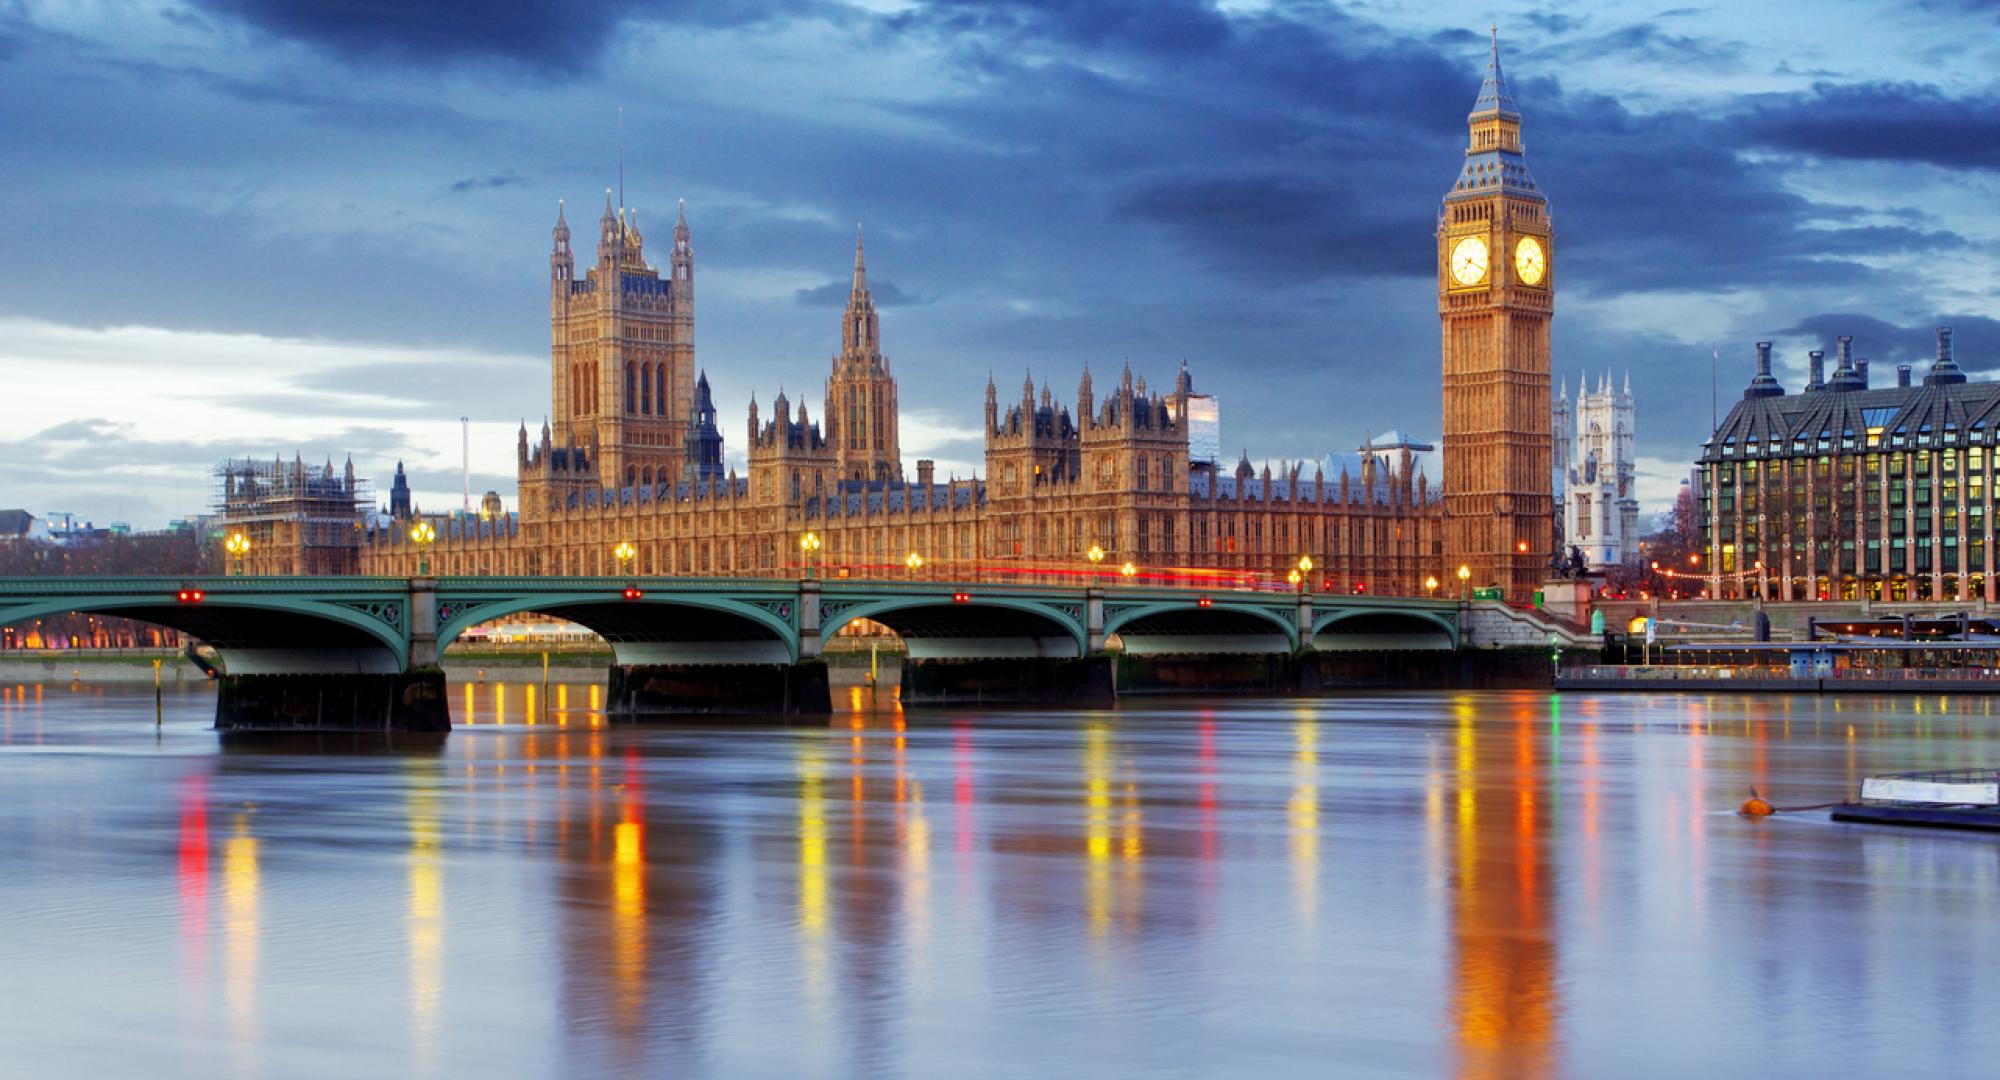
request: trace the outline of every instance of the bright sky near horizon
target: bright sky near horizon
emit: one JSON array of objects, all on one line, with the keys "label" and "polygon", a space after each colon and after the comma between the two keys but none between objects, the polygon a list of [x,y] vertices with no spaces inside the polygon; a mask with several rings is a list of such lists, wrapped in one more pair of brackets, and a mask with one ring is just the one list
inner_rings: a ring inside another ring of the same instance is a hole
[{"label": "bright sky near horizon", "polygon": [[206,504],[209,467],[226,455],[353,459],[378,485],[407,460],[422,504],[456,504],[460,415],[472,417],[473,488],[513,496],[514,429],[547,413],[546,256],[557,198],[567,198],[584,245],[623,151],[626,199],[656,246],[685,197],[697,255],[698,357],[714,384],[730,458],[738,462],[749,395],[818,394],[836,333],[855,220],[865,221],[885,346],[900,380],[905,458],[936,457],[941,473],[976,470],[985,378],[1015,388],[1026,370],[1068,399],[1084,366],[1132,366],[1164,382],[1185,357],[1200,388],[1221,395],[1224,448],[1262,462],[1352,448],[1368,430],[1438,431],[1433,216],[1455,169],[1496,19],[1534,173],[1556,217],[1556,378],[1632,371],[1645,501],[1663,506],[1707,429],[1710,348],[1719,348],[1722,409],[1742,390],[1754,340],[1775,340],[1786,381],[1797,384],[1807,350],[1849,332],[1879,370],[1927,357],[1934,323],[1955,325],[1961,362],[1978,377],[1995,366],[2000,182],[2000,16],[1978,0],[1738,4],[1637,10],[1626,4],[1047,2],[651,2],[341,4],[0,0],[0,171],[14,223],[0,274],[0,504],[154,526]]}]

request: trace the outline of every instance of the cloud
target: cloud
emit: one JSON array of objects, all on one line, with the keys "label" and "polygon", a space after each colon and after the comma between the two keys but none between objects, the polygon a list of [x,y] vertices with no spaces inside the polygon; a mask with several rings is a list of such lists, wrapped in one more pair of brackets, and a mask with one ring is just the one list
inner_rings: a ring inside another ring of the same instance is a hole
[{"label": "cloud", "polygon": [[1570,38],[1534,51],[1536,61],[1558,61],[1595,60],[1613,56],[1653,64],[1728,70],[1740,63],[1748,48],[1744,42],[1669,33],[1653,23],[1633,23],[1601,34]]},{"label": "cloud", "polygon": [[1800,153],[1823,159],[1926,163],[1949,168],[1990,170],[2000,168],[2000,98],[1992,95],[1950,96],[1937,87],[1913,82],[1840,85],[1821,81],[1808,92],[1760,97],[1729,125],[1742,143],[1770,149]]},{"label": "cloud", "polygon": [[458,180],[448,185],[448,191],[453,194],[466,194],[478,191],[518,186],[525,183],[524,179],[511,169],[507,171],[483,177],[471,177]]},{"label": "cloud", "polygon": [[1158,182],[1129,194],[1115,207],[1118,214],[1168,227],[1195,256],[1216,267],[1267,278],[1374,276],[1427,277],[1435,273],[1433,252],[1416,241],[1433,229],[1431,209],[1409,200],[1378,199],[1329,179],[1265,175],[1237,177],[1190,177]]},{"label": "cloud", "polygon": [[2000,320],[1980,315],[1939,315],[1932,323],[1901,325],[1867,314],[1850,312],[1812,314],[1775,333],[1778,338],[1805,338],[1832,354],[1837,336],[1852,335],[1854,355],[1871,357],[1871,383],[1888,386],[1893,380],[1893,364],[1911,363],[1919,380],[1936,356],[1936,327],[1952,326],[1954,357],[1962,368],[1975,374],[2000,371]]},{"label": "cloud", "polygon": [[493,4],[487,0],[425,0],[416,4],[395,0],[347,0],[337,3],[300,3],[289,0],[193,0],[214,14],[233,18],[271,35],[316,46],[346,59],[422,68],[444,62],[499,61],[546,76],[576,78],[589,73],[625,21],[639,19],[711,25],[748,25],[799,5],[767,0],[716,5],[693,0],[517,0]]},{"label": "cloud", "polygon": [[[502,394],[530,389],[541,362],[447,349],[416,349],[130,326],[96,329],[0,317],[0,382],[10,389],[0,404],[0,431],[22,434],[0,441],[0,452],[10,464],[8,498],[28,506],[74,510],[98,520],[160,521],[202,511],[208,500],[209,470],[223,457],[302,456],[315,463],[352,454],[362,476],[388,476],[396,458],[456,474],[460,452],[460,415],[473,415],[474,470],[488,474],[511,473],[518,411],[467,407],[497,383]],[[93,388],[86,397],[76,391],[81,379]]]},{"label": "cloud", "polygon": [[[851,295],[852,281],[833,280],[821,285],[797,289],[794,295],[795,303],[811,307],[843,307]],[[892,282],[870,278],[869,286],[871,295],[879,307],[901,307],[925,305],[936,302],[936,296],[908,293]]]}]

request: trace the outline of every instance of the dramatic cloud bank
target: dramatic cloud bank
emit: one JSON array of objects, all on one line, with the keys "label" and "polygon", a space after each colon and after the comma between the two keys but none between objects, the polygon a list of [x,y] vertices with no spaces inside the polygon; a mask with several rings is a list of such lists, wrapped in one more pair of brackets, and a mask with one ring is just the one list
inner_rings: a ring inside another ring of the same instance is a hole
[{"label": "dramatic cloud bank", "polygon": [[1968,366],[1992,367],[1996,174],[2000,164],[1993,12],[1970,2],[1780,4],[1636,14],[1618,4],[1348,5],[1301,0],[1054,0],[696,3],[679,0],[427,4],[113,0],[89,6],[0,2],[0,180],[9,192],[14,258],[0,262],[0,374],[20,389],[0,402],[0,434],[16,463],[0,503],[151,524],[201,508],[211,463],[225,454],[355,455],[359,470],[382,478],[407,457],[426,502],[457,498],[457,417],[474,419],[473,483],[511,495],[513,430],[546,412],[546,243],[559,197],[583,233],[618,183],[657,243],[682,197],[695,232],[700,358],[714,382],[733,459],[750,394],[817,394],[833,351],[855,221],[865,222],[887,348],[901,381],[907,454],[972,471],[984,381],[1047,380],[1067,398],[1084,363],[1167,376],[1186,357],[1201,388],[1222,394],[1225,443],[1258,459],[1314,456],[1391,426],[1434,436],[1439,420],[1432,233],[1497,16],[1535,173],[1556,213],[1556,375],[1631,370],[1649,505],[1668,498],[1707,428],[1709,351],[1719,349],[1721,408],[1741,389],[1754,340],[1778,340],[1786,362],[1844,332],[1879,366],[1926,355],[1931,324],[1953,322]]}]

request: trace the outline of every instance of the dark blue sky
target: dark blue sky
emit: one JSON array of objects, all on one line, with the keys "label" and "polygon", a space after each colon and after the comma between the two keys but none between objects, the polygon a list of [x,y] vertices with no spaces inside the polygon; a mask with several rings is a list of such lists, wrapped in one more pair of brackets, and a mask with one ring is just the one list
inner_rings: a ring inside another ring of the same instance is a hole
[{"label": "dark blue sky", "polygon": [[1994,311],[2000,25],[1990,4],[1936,0],[1636,9],[1627,4],[1015,3],[342,2],[317,5],[226,0],[74,6],[0,1],[0,175],[11,219],[0,275],[0,417],[10,463],[0,503],[153,525],[205,502],[207,467],[224,454],[354,454],[361,471],[383,479],[403,456],[433,504],[457,498],[458,416],[473,418],[474,487],[511,493],[512,429],[547,412],[545,256],[558,197],[585,236],[617,174],[622,105],[626,200],[656,244],[685,197],[698,259],[698,343],[738,458],[748,395],[817,394],[832,350],[855,221],[866,222],[886,348],[901,382],[906,453],[964,473],[977,462],[980,403],[989,370],[1011,391],[1028,368],[1069,398],[1084,363],[1169,378],[1181,358],[1223,402],[1224,444],[1264,461],[1353,447],[1368,429],[1438,430],[1433,218],[1459,157],[1491,19],[1497,20],[1533,169],[1556,215],[1557,378],[1631,369],[1647,500],[1663,499],[1707,430],[1709,348],[1720,348],[1723,409],[1747,379],[1752,341],[1771,338],[1793,383],[1809,349],[1848,332],[1879,371],[1928,355],[1933,323],[1956,325],[1962,363],[1983,373],[2000,342]]}]

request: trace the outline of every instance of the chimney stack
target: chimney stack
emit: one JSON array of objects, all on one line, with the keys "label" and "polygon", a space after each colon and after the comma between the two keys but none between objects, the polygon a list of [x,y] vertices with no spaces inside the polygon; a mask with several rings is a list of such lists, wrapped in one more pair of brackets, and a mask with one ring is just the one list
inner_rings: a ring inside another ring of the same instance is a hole
[{"label": "chimney stack", "polygon": [[1806,389],[1810,391],[1824,389],[1824,350],[1810,350],[1809,355],[1809,381]]},{"label": "chimney stack", "polygon": [[1924,386],[1960,384],[1966,382],[1966,376],[1954,361],[1951,342],[1952,328],[1948,326],[1939,326],[1937,330],[1937,359],[1924,381]]},{"label": "chimney stack", "polygon": [[1912,366],[1908,364],[1898,364],[1897,369],[1897,388],[1909,388],[1912,384]]},{"label": "chimney stack", "polygon": [[1852,335],[1841,335],[1836,338],[1837,350],[1837,370],[1852,370],[1851,352]]},{"label": "chimney stack", "polygon": [[916,464],[918,481],[920,485],[927,487],[933,485],[934,475],[934,461],[930,459],[919,459]]},{"label": "chimney stack", "polygon": [[1854,368],[1863,389],[1868,389],[1869,365],[1869,358],[1865,357],[1855,358]]},{"label": "chimney stack", "polygon": [[1782,386],[1773,376],[1771,370],[1771,355],[1772,343],[1768,341],[1756,342],[1756,373],[1745,393],[1745,398],[1782,396],[1784,392]]}]

